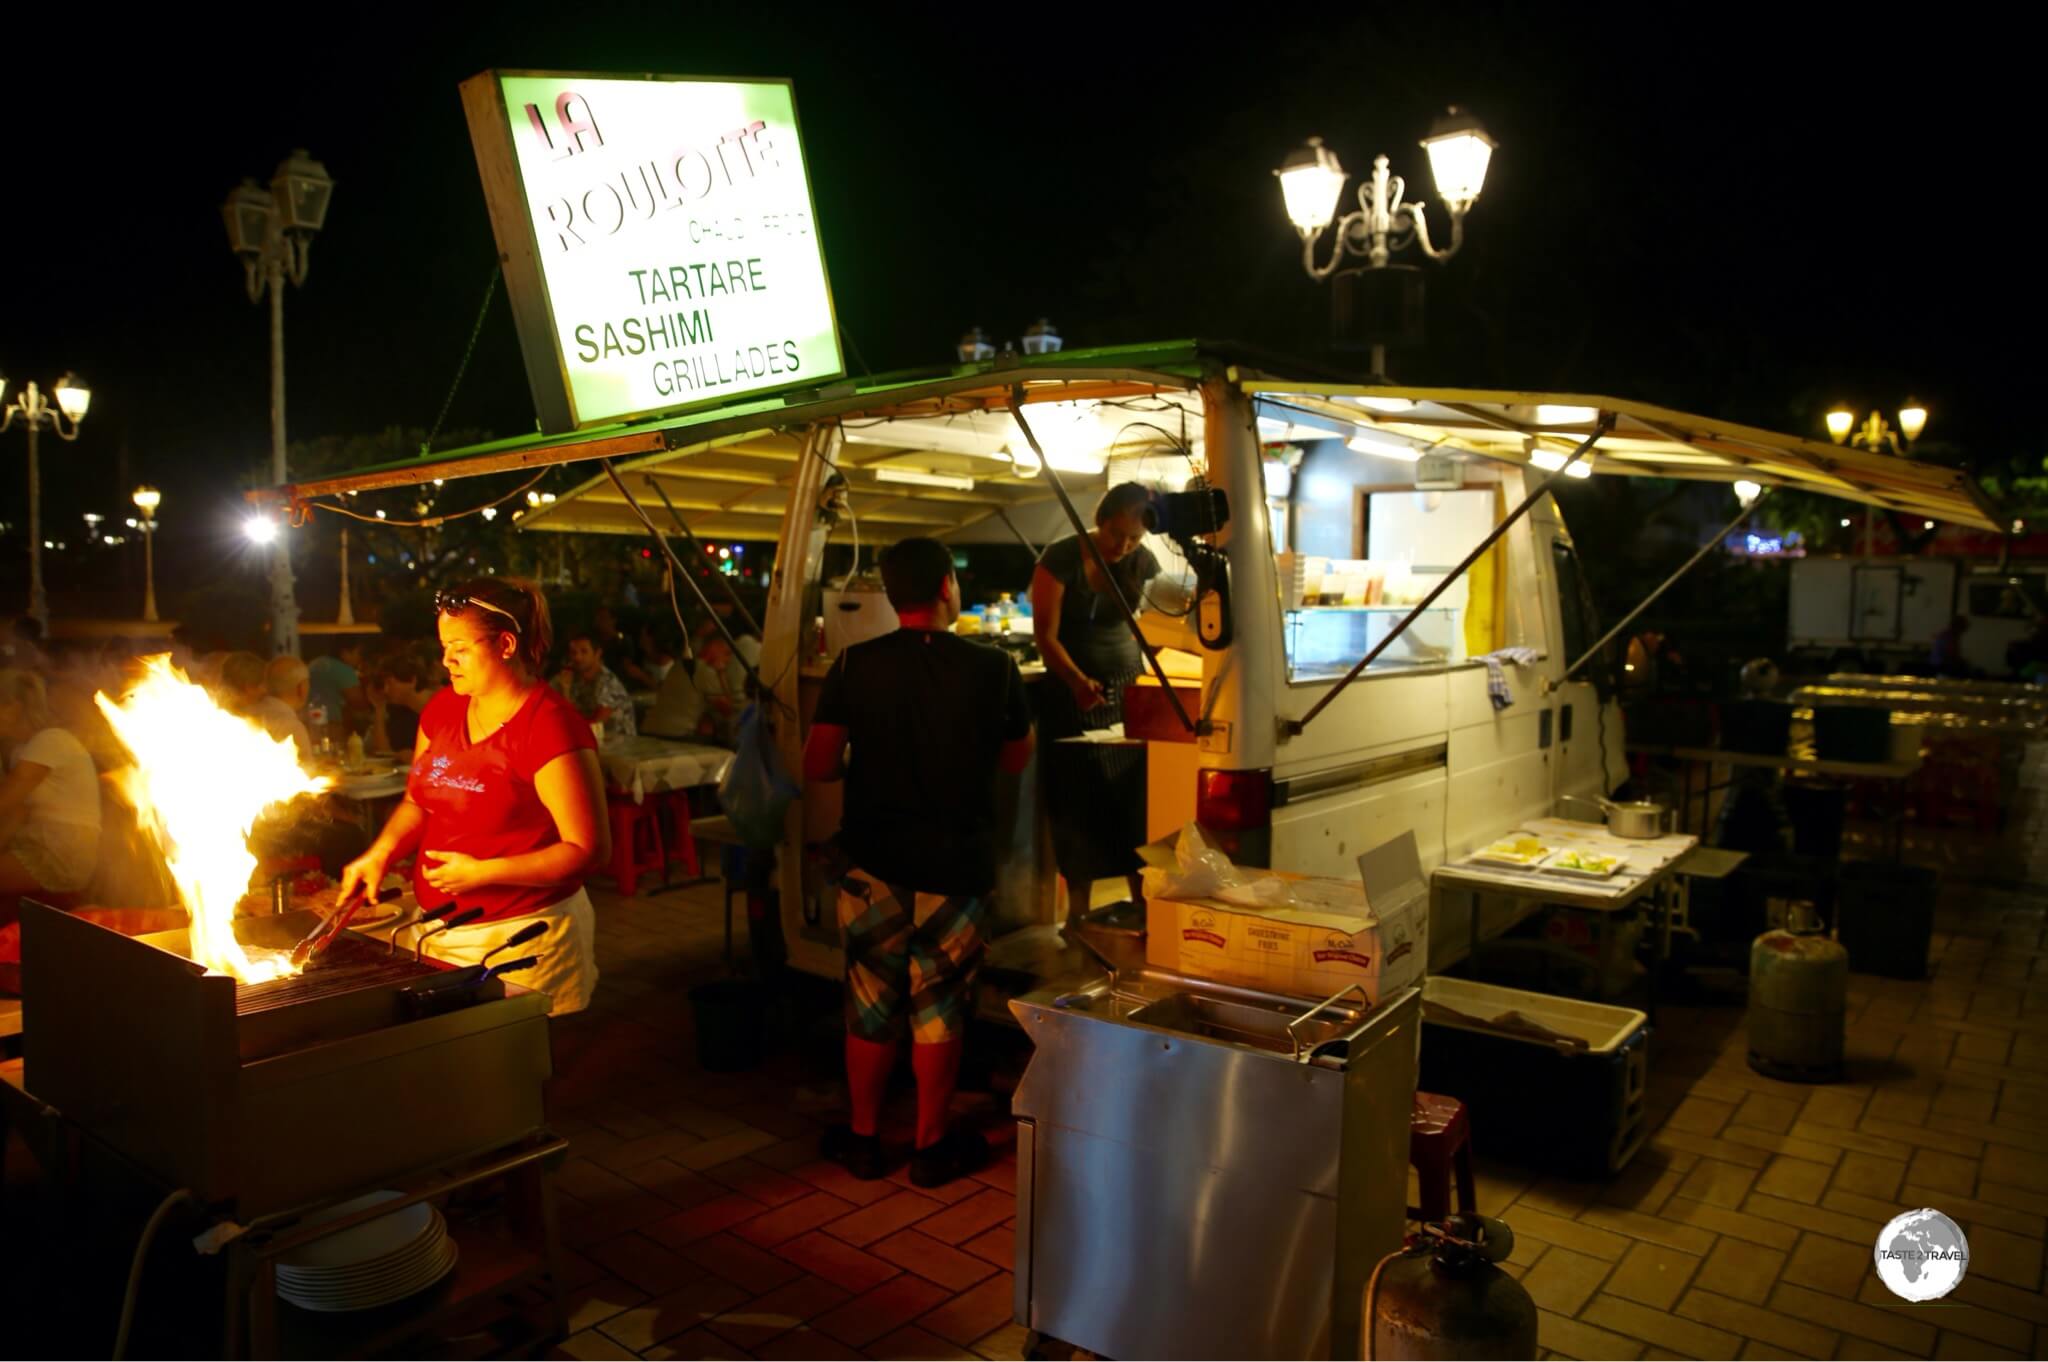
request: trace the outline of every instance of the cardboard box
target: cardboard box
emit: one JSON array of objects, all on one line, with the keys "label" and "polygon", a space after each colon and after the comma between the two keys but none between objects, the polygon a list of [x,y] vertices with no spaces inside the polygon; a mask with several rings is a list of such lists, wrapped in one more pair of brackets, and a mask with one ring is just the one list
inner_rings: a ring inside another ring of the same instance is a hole
[{"label": "cardboard box", "polygon": [[1421,980],[1427,961],[1428,890],[1412,835],[1405,834],[1359,857],[1360,882],[1313,878],[1280,871],[1240,868],[1247,877],[1279,879],[1291,887],[1289,902],[1253,907],[1216,897],[1181,899],[1166,896],[1174,872],[1171,846],[1157,843],[1146,849],[1147,962],[1158,968],[1318,1001],[1360,984],[1373,1003]]}]

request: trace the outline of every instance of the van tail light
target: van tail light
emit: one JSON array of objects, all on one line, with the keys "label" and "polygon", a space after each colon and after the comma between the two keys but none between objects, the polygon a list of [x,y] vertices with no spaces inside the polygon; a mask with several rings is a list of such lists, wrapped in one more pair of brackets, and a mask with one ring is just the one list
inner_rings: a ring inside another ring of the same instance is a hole
[{"label": "van tail light", "polygon": [[1247,834],[1257,834],[1254,840],[1263,843],[1271,820],[1273,784],[1269,769],[1247,770],[1202,769],[1197,776],[1196,819],[1201,828],[1219,848],[1236,857],[1245,847]]}]

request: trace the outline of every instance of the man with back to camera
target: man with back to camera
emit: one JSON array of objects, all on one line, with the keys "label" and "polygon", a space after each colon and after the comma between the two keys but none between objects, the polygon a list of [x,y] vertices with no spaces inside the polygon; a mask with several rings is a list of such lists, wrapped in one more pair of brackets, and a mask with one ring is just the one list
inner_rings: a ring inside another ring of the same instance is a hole
[{"label": "man with back to camera", "polygon": [[806,781],[846,780],[843,823],[835,841],[814,849],[838,877],[838,910],[847,964],[845,1050],[852,1122],[827,1132],[823,1150],[863,1180],[885,1176],[877,1124],[902,1033],[911,1031],[918,1118],[910,1179],[918,1187],[936,1187],[974,1169],[988,1151],[977,1134],[947,1129],[948,1106],[955,1087],[996,874],[995,777],[1023,771],[1032,753],[1030,713],[1019,671],[1005,652],[952,634],[961,606],[949,548],[929,538],[912,538],[896,543],[880,559],[885,588],[900,628],[847,649],[833,664],[819,698],[803,759]]}]

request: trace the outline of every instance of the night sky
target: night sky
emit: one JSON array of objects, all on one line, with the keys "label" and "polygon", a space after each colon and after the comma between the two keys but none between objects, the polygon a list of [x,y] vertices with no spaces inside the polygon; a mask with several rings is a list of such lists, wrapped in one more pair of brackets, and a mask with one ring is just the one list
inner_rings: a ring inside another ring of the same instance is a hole
[{"label": "night sky", "polygon": [[[1861,10],[1833,25],[1775,9],[1659,9],[1394,7],[1254,6],[1238,16],[1188,7],[868,7],[360,6],[287,36],[248,21],[206,32],[167,9],[63,22],[79,60],[14,61],[0,373],[46,383],[75,367],[96,393],[83,440],[45,457],[47,519],[72,526],[84,509],[126,514],[126,487],[152,479],[166,490],[167,546],[220,536],[243,469],[266,451],[266,317],[246,300],[218,215],[225,191],[305,145],[339,183],[307,284],[287,297],[290,425],[294,439],[430,424],[457,366],[495,257],[456,82],[488,66],[793,77],[837,305],[854,368],[940,363],[969,324],[1010,339],[1042,313],[1075,345],[1201,336],[1314,355],[1324,344],[1324,292],[1304,278],[1270,169],[1307,134],[1321,133],[1356,175],[1381,151],[1428,193],[1420,136],[1444,104],[1471,108],[1501,144],[1460,257],[1429,272],[1431,344],[1393,361],[1397,379],[1472,386],[1520,385],[1637,397],[1782,428],[1810,428],[1838,397],[1895,407],[1910,389],[1934,410],[1928,434],[1987,458],[2041,443],[2022,398],[2041,286],[2032,215],[2036,118],[2013,37],[1918,12],[1909,27]],[[502,291],[449,424],[508,435],[532,429],[532,409]],[[19,522],[26,482],[19,431],[4,437],[5,518]],[[20,531],[5,539],[6,581],[22,576]]]}]

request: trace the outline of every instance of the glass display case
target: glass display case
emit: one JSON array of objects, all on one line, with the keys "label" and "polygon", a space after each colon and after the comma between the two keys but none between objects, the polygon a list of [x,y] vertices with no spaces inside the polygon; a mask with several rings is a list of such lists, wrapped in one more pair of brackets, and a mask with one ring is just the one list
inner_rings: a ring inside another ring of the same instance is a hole
[{"label": "glass display case", "polygon": [[[1284,635],[1289,682],[1307,682],[1339,678],[1382,641],[1395,625],[1412,611],[1413,605],[1305,606],[1284,612]],[[1462,607],[1439,605],[1427,610],[1375,661],[1369,671],[1447,665],[1465,661]]]}]

